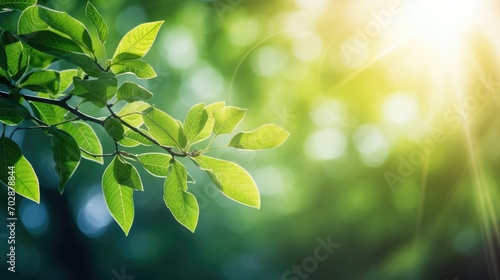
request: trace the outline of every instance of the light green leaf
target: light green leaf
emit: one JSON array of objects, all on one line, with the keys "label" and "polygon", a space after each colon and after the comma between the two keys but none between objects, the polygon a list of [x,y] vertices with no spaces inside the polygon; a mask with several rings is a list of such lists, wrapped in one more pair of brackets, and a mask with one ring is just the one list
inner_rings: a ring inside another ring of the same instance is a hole
[{"label": "light green leaf", "polygon": [[52,125],[60,123],[64,121],[64,116],[68,111],[58,106],[37,102],[29,102],[30,105],[36,117],[37,117],[47,124]]},{"label": "light green leaf", "polygon": [[60,72],[53,70],[39,70],[34,72],[29,73],[22,78],[19,82],[19,86],[36,92],[47,92],[51,94],[56,94],[59,92],[60,76]]},{"label": "light green leaf", "polygon": [[230,106],[226,106],[214,112],[213,114],[215,121],[213,130],[216,135],[225,134],[229,134],[233,132],[236,127],[241,121],[244,118],[246,110],[235,107]]},{"label": "light green leaf", "polygon": [[117,96],[117,100],[124,100],[130,103],[133,102],[151,99],[153,95],[151,92],[144,88],[132,82],[126,82],[122,84],[122,85],[118,90],[116,94]]},{"label": "light green leaf", "polygon": [[225,107],[225,103],[224,101],[220,101],[220,102],[213,103],[206,106],[205,109],[209,115],[213,117],[214,113],[220,109],[224,108]]},{"label": "light green leaf", "polygon": [[145,169],[152,175],[158,177],[166,177],[168,176],[170,160],[173,158],[167,154],[157,153],[146,153],[137,156],[137,157]]},{"label": "light green leaf", "polygon": [[276,125],[272,124],[267,124],[269,125],[264,125],[253,131],[249,132],[242,132],[235,135],[230,141],[228,146],[240,149],[251,150],[257,150],[274,148],[279,146],[286,141],[289,135],[287,131],[280,127]]},{"label": "light green leaf", "polygon": [[[79,147],[84,150],[95,155],[99,155],[103,153],[102,145],[94,130],[93,130],[91,126],[81,121],[73,121],[75,122],[66,123],[60,126],[61,129],[69,133],[77,142]],[[102,157],[94,157],[84,152],[81,152],[81,156],[86,159],[102,164],[104,163]]]},{"label": "light green leaf", "polygon": [[142,114],[141,112],[151,107],[151,105],[147,103],[140,101],[139,102],[127,103],[120,111],[120,112],[116,114],[121,117],[121,119],[134,127],[138,127],[142,126],[144,122],[143,119]]},{"label": "light green leaf", "polygon": [[[155,144],[140,134],[130,129],[126,129],[124,135],[125,139],[137,142],[139,144],[147,146],[154,146]],[[153,138],[149,133],[149,132],[143,129],[139,128],[137,129],[146,135],[151,138]]]},{"label": "light green leaf", "polygon": [[238,202],[251,207],[260,208],[260,198],[259,191],[253,179],[243,168],[236,164],[231,162],[205,156],[199,156],[192,159],[205,171],[206,171],[213,182],[226,196]]},{"label": "light green leaf", "polygon": [[128,73],[133,73],[139,78],[144,79],[148,79],[157,77],[157,75],[153,68],[146,62],[139,60],[134,60],[130,61],[121,61],[118,63],[111,66],[111,70],[117,75]]},{"label": "light green leaf", "polygon": [[132,188],[119,184],[115,175],[115,164],[119,157],[120,156],[116,156],[104,172],[102,182],[103,194],[110,213],[115,220],[119,225],[127,236],[134,221],[134,210],[133,195],[134,191]]},{"label": "light green leaf", "polygon": [[122,159],[122,157],[116,157],[114,164],[114,175],[116,180],[121,186],[125,186],[133,189],[143,191],[143,187],[141,179],[137,171],[134,166],[127,162]]},{"label": "light green leaf", "polygon": [[164,21],[157,21],[155,22],[145,23],[138,26],[133,29],[126,34],[119,43],[112,60],[116,63],[120,61],[127,60],[134,60],[139,59],[146,55],[150,49],[155,40],[159,30]]},{"label": "light green leaf", "polygon": [[74,87],[73,94],[81,97],[97,106],[102,108],[102,107],[106,106],[108,100],[115,94],[118,82],[114,75],[107,73],[103,72],[97,79],[87,80],[83,80],[77,77],[74,77]]},{"label": "light green leaf", "polygon": [[184,122],[184,131],[187,139],[188,145],[201,141],[207,138],[211,133],[211,131],[208,132],[208,136],[206,130],[204,131],[206,125],[209,118],[208,114],[205,109],[205,103],[199,103],[191,108],[188,113]]},{"label": "light green leaf", "polygon": [[105,131],[114,139],[117,141],[119,141],[124,138],[124,128],[120,120],[116,118],[110,117],[111,118],[107,118],[104,124]]},{"label": "light green leaf", "polygon": [[0,122],[9,125],[16,125],[20,123],[25,119],[29,118],[30,114],[27,108],[23,106],[19,103],[9,98],[0,98]]},{"label": "light green leaf", "polygon": [[186,143],[186,138],[182,129],[182,128],[176,120],[167,114],[155,108],[147,114],[143,115],[144,121],[150,133],[154,139],[164,146],[174,146],[180,148],[185,147]]},{"label": "light green leaf", "polygon": [[164,201],[177,221],[193,232],[194,232],[197,225],[199,214],[199,206],[196,199],[193,194],[187,192],[187,172],[185,167],[179,162],[174,159],[171,165],[171,171],[164,184]]},{"label": "light green leaf", "polygon": [[55,170],[60,179],[58,186],[58,188],[61,194],[63,193],[66,184],[71,177],[74,173],[80,162],[81,157],[79,147],[76,141],[71,135],[64,131],[58,129],[52,126],[47,132],[52,135],[52,148],[54,155],[54,160],[56,165]]},{"label": "light green leaf", "polygon": [[0,0],[0,11],[4,10],[13,9],[19,10],[21,11],[32,5],[35,5],[37,2],[37,0]]},{"label": "light green leaf", "polygon": [[108,27],[102,16],[91,2],[87,2],[86,8],[85,11],[86,15],[92,22],[96,28],[99,40],[104,44],[107,40],[108,34]]},{"label": "light green leaf", "polygon": [[29,162],[23,155],[18,145],[8,138],[2,136],[0,139],[0,179],[5,185],[9,185],[9,167],[13,165],[15,174],[13,174],[15,184],[12,186],[18,194],[22,196],[38,203],[40,202],[39,182],[34,170]]},{"label": "light green leaf", "polygon": [[41,6],[37,6],[39,15],[42,20],[47,23],[50,28],[59,32],[66,35],[77,43],[81,46],[92,52],[93,52],[92,40],[89,33],[85,26],[81,22],[70,16],[66,13],[46,8]]},{"label": "light green leaf", "polygon": [[76,77],[78,74],[78,70],[74,69],[69,69],[67,70],[59,71],[59,89],[57,93],[57,94],[61,94],[65,92],[72,85],[73,81],[73,77]]}]

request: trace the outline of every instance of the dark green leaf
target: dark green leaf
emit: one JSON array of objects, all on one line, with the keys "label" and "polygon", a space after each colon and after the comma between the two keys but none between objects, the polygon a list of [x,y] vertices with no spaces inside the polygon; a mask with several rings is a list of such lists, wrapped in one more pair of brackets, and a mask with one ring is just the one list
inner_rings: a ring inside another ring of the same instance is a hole
[{"label": "dark green leaf", "polygon": [[37,2],[37,0],[0,0],[0,11],[4,10],[13,9],[19,10],[21,11],[32,5],[35,5]]},{"label": "dark green leaf", "polygon": [[17,27],[17,31],[19,35],[32,33],[37,31],[48,30],[49,28],[48,24],[41,19],[39,13],[39,6],[32,6],[23,11],[19,18]]},{"label": "dark green leaf", "polygon": [[25,119],[29,118],[30,114],[27,108],[23,106],[19,103],[9,98],[0,98],[0,121],[5,124],[10,125],[16,125],[20,123]]},{"label": "dark green leaf", "polygon": [[36,92],[47,92],[53,94],[57,94],[59,91],[60,73],[54,70],[37,70],[39,71],[32,72],[24,76],[19,82],[20,87],[29,89]]},{"label": "dark green leaf", "polygon": [[25,49],[22,42],[18,42],[12,43],[5,46],[5,53],[6,51],[8,69],[7,70],[12,78],[16,80],[20,78],[26,71],[28,67],[29,59],[29,49]]},{"label": "dark green leaf", "polygon": [[23,155],[18,145],[8,138],[2,136],[0,139],[0,179],[5,185],[9,185],[9,167],[14,167],[14,185],[12,186],[18,194],[38,203],[40,202],[39,181],[31,165]]},{"label": "dark green leaf", "polygon": [[119,119],[111,117],[112,118],[107,118],[104,124],[104,127],[106,131],[111,137],[117,141],[119,141],[124,138],[124,129],[122,124]]},{"label": "dark green leaf", "polygon": [[44,123],[52,125],[60,123],[64,121],[64,116],[68,111],[58,106],[44,103],[36,102],[29,102],[30,105],[36,117],[42,120]]},{"label": "dark green leaf", "polygon": [[116,91],[117,85],[117,79],[111,74],[103,72],[97,79],[87,80],[83,80],[77,77],[76,76],[73,80],[75,88],[74,87],[73,94],[81,97],[99,107],[103,107],[106,106],[108,100],[113,96]]},{"label": "dark green leaf", "polygon": [[48,132],[52,135],[52,148],[54,155],[54,160],[56,165],[55,170],[58,175],[60,179],[58,186],[59,191],[63,193],[66,184],[71,177],[74,173],[80,162],[81,155],[78,144],[72,136],[66,132],[58,129],[54,127],[51,127]]}]

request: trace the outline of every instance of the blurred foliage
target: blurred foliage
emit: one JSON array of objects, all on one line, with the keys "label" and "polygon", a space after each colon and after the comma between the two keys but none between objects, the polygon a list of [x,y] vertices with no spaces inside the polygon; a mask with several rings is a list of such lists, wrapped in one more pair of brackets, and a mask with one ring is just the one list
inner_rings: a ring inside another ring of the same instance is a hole
[{"label": "blurred foliage", "polygon": [[[36,132],[28,132],[23,139],[23,148],[29,151],[27,157],[42,176],[42,205],[47,212],[41,226],[18,227],[19,257],[17,276],[28,279],[111,279],[124,268],[137,279],[281,279],[286,271],[312,257],[320,237],[341,244],[326,260],[320,261],[308,279],[495,279],[494,269],[498,267],[498,237],[499,197],[498,100],[498,38],[497,11],[493,6],[477,12],[481,19],[474,32],[457,32],[469,36],[459,41],[438,32],[429,9],[421,11],[404,1],[403,12],[390,16],[392,20],[378,36],[369,36],[369,42],[349,61],[342,52],[344,44],[352,41],[392,1],[217,1],[238,4],[222,11],[209,1],[108,1],[93,1],[105,18],[112,18],[108,44],[115,45],[130,28],[145,21],[166,20],[158,41],[147,57],[160,77],[150,81],[137,81],[155,93],[153,103],[180,119],[192,104],[219,100],[260,113],[252,115],[243,129],[248,130],[265,121],[277,123],[291,132],[291,138],[279,149],[256,155],[252,153],[219,154],[238,162],[252,173],[261,189],[262,208],[255,211],[224,200],[203,173],[192,173],[200,188],[193,191],[203,210],[197,231],[193,236],[178,225],[156,197],[161,195],[161,181],[148,177],[143,184],[148,191],[137,196],[136,206],[141,209],[128,239],[110,220],[99,195],[100,172],[94,172],[96,164],[84,163],[70,182],[63,197],[56,196],[53,169],[41,147],[50,145]],[[407,39],[409,23],[417,23],[445,39],[440,50],[418,36]],[[50,0],[47,4],[81,19],[85,2]],[[15,26],[12,15],[0,13],[0,23],[6,30]],[[386,180],[387,171],[400,177],[395,185]],[[31,206],[25,200],[19,208],[27,213]],[[435,148],[426,151],[423,143],[432,143]],[[444,136],[444,141],[433,138],[437,132]],[[104,143],[104,149],[112,149],[112,143]],[[450,5],[449,19],[456,6]],[[85,232],[81,228],[98,229]]]}]

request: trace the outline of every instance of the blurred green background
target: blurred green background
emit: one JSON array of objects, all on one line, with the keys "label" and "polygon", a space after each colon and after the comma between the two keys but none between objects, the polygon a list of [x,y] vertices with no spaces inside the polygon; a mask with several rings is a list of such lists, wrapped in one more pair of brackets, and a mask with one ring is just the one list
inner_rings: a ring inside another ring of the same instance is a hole
[{"label": "blurred green background", "polygon": [[[176,222],[161,199],[162,181],[142,172],[145,192],[135,194],[136,216],[130,235],[126,237],[108,213],[101,193],[100,182],[104,167],[84,160],[61,197],[57,191],[49,139],[40,132],[18,133],[16,139],[39,175],[42,199],[40,206],[24,199],[17,207],[21,222],[17,229],[17,274],[13,276],[2,269],[2,279],[186,279],[268,280],[331,279],[499,279],[500,245],[499,216],[500,120],[498,116],[500,76],[498,70],[500,51],[498,5],[492,1],[425,1],[231,0],[209,1],[141,1],[93,0],[110,26],[109,55],[125,33],[140,23],[157,20],[166,21],[154,46],[146,58],[158,72],[158,79],[137,81],[156,94],[152,103],[181,120],[195,103],[221,101],[249,109],[241,130],[251,130],[265,123],[277,123],[292,133],[289,140],[278,149],[256,153],[231,150],[212,153],[235,161],[250,172],[261,190],[262,208],[258,210],[243,207],[222,196],[204,174],[191,166],[189,170],[198,183],[190,187],[200,203],[201,213],[196,233],[192,234]],[[63,10],[89,25],[84,15],[85,1],[52,0],[40,2],[50,7]],[[0,23],[4,29],[14,30],[18,13],[0,13]],[[106,152],[114,148],[102,128],[100,134]],[[317,247],[326,242],[336,243],[333,252]],[[0,233],[0,246],[6,247],[5,228]],[[2,209],[6,202],[6,191],[0,193]],[[6,212],[1,210],[0,220],[5,221]],[[2,268],[6,256],[2,252]]]}]

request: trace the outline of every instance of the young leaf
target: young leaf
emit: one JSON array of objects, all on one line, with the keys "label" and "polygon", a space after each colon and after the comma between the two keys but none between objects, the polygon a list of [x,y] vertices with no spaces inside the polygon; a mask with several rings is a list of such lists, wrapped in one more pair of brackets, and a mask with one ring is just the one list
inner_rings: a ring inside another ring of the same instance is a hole
[{"label": "young leaf", "polygon": [[154,139],[158,141],[161,145],[166,146],[174,146],[180,148],[185,147],[186,143],[186,138],[182,129],[182,128],[176,120],[167,114],[155,108],[153,108],[150,112],[144,115],[143,116],[144,121],[150,133]]},{"label": "young leaf", "polygon": [[203,140],[207,138],[211,134],[211,130],[207,133],[204,129],[209,118],[208,114],[205,109],[205,103],[199,103],[191,108],[188,113],[184,122],[184,132],[185,132],[188,144],[195,143]]},{"label": "young leaf", "polygon": [[73,77],[77,76],[78,74],[78,70],[74,69],[69,69],[67,70],[59,71],[59,89],[57,93],[58,94],[62,94],[72,85],[73,81]]},{"label": "young leaf", "polygon": [[104,44],[107,40],[108,34],[108,27],[106,23],[101,15],[91,2],[87,2],[86,8],[85,11],[86,15],[92,22],[96,28],[98,36],[100,42]]},{"label": "young leaf", "polygon": [[54,155],[54,160],[56,165],[55,170],[60,179],[58,186],[58,188],[61,194],[63,193],[65,185],[74,173],[80,162],[81,157],[79,147],[76,141],[71,135],[64,131],[58,129],[54,127],[51,127],[48,132],[52,135],[52,148]]},{"label": "young leaf", "polygon": [[0,98],[0,122],[9,125],[16,125],[22,122],[22,121],[30,116],[28,109],[20,104],[20,103],[8,98]]},{"label": "young leaf", "polygon": [[143,191],[143,187],[141,179],[137,171],[134,166],[129,163],[124,161],[121,157],[117,157],[114,161],[114,175],[116,180],[121,186],[125,186],[133,189]]},{"label": "young leaf", "polygon": [[134,219],[134,209],[133,196],[134,190],[126,186],[119,184],[116,178],[114,165],[120,156],[116,156],[106,169],[103,175],[102,183],[103,193],[109,211],[112,216],[119,225],[126,235],[128,235]]},{"label": "young leaf", "polygon": [[215,121],[213,130],[216,135],[225,134],[229,134],[233,132],[236,127],[241,121],[244,118],[246,110],[235,107],[228,106],[220,109],[214,112]]},{"label": "young leaf", "polygon": [[[69,133],[76,141],[79,147],[84,150],[95,155],[99,155],[103,153],[102,145],[100,141],[92,127],[84,122],[80,121],[76,121],[74,122],[66,123],[60,126],[61,129]],[[84,152],[81,152],[81,156],[86,159],[102,164],[104,163],[102,157],[94,157]]]},{"label": "young leaf", "polygon": [[139,59],[146,55],[149,50],[154,42],[160,28],[164,21],[157,21],[155,22],[145,23],[138,26],[133,29],[126,34],[119,43],[117,48],[113,57],[113,62],[117,63],[117,62],[125,60],[134,60]]},{"label": "young leaf", "polygon": [[124,128],[122,124],[119,119],[111,117],[112,118],[107,118],[104,124],[105,131],[114,139],[117,141],[119,141],[124,138]]},{"label": "young leaf", "polygon": [[148,79],[155,78],[157,75],[153,68],[146,62],[139,60],[134,60],[130,61],[122,61],[118,63],[111,66],[111,70],[117,75],[128,73],[133,73],[139,78],[144,79]]},{"label": "young leaf", "polygon": [[135,102],[126,104],[120,111],[120,112],[116,114],[121,117],[123,121],[124,121],[133,126],[134,127],[139,127],[143,125],[144,123],[142,115],[142,111],[143,111],[151,107],[149,104],[141,101],[138,102]]},{"label": "young leaf", "polygon": [[0,179],[5,185],[9,185],[9,167],[13,166],[15,171],[14,180],[15,184],[12,186],[18,194],[22,196],[38,203],[40,202],[39,181],[31,165],[23,155],[18,145],[14,142],[6,137],[1,136],[0,139]]},{"label": "young leaf", "polygon": [[173,160],[171,167],[171,171],[164,184],[164,201],[177,221],[193,232],[194,232],[197,225],[199,214],[199,206],[196,199],[193,194],[187,192],[187,172],[185,167],[180,162]]},{"label": "young leaf", "polygon": [[131,82],[125,82],[118,90],[116,94],[117,96],[117,100],[124,100],[130,103],[133,102],[151,99],[153,95],[151,92],[135,83]]},{"label": "young leaf", "polygon": [[238,202],[251,207],[260,208],[260,198],[259,191],[253,179],[243,168],[236,164],[231,162],[205,156],[199,156],[192,159],[205,171],[206,171],[213,182],[226,196]]},{"label": "young leaf", "polygon": [[51,94],[57,94],[59,91],[60,77],[60,73],[54,70],[37,70],[39,71],[32,72],[24,76],[19,82],[19,86],[23,88],[29,89],[36,92],[47,92]]},{"label": "young leaf", "polygon": [[23,10],[32,5],[35,5],[37,1],[38,0],[0,0],[0,11],[4,10],[5,9],[14,9],[22,11]]},{"label": "young leaf", "polygon": [[280,127],[276,125],[272,124],[267,124],[269,125],[264,125],[253,131],[249,132],[242,132],[235,135],[230,141],[228,146],[240,149],[251,150],[257,150],[274,148],[279,146],[286,141],[289,135],[287,131]]},{"label": "young leaf", "polygon": [[70,16],[66,13],[46,8],[38,5],[38,13],[40,17],[50,28],[59,32],[66,35],[77,43],[82,46],[93,53],[92,41],[89,33],[85,26],[81,22]]},{"label": "young leaf", "polygon": [[156,153],[148,153],[142,154],[137,156],[139,160],[145,169],[152,175],[158,177],[167,177],[168,175],[170,161],[172,157],[166,154]]}]

